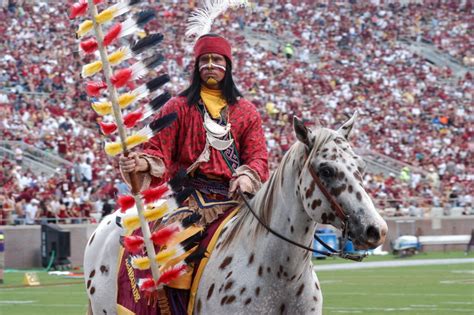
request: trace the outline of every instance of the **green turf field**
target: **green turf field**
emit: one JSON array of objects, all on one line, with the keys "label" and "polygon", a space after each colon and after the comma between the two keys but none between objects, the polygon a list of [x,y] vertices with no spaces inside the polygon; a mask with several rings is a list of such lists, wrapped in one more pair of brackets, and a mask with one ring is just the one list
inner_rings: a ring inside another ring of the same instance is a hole
[{"label": "green turf field", "polygon": [[[420,314],[474,314],[474,264],[459,264],[454,265],[378,268],[355,270],[319,271],[318,276],[320,280],[324,298],[324,314],[401,314],[405,315]],[[5,284],[0,285],[0,315],[26,315],[85,314],[86,308],[86,298],[83,282],[77,279],[63,279],[57,276],[49,276],[44,272],[38,272],[42,286],[29,288],[21,286],[23,271],[5,273]],[[434,253],[432,254],[421,254],[407,259],[465,258],[464,253]],[[402,260],[391,256],[369,257],[366,261]],[[343,260],[316,260],[315,264],[343,263]],[[470,258],[474,257],[471,253]]]},{"label": "green turf field", "polygon": [[358,270],[320,271],[318,274],[323,292],[325,314],[339,314],[343,313],[356,314],[426,314],[474,314],[474,264],[459,264],[461,265],[423,266],[396,268],[378,268]]},{"label": "green turf field", "polygon": [[45,272],[41,271],[37,272],[40,280],[41,286],[37,287],[22,287],[23,274],[22,270],[14,272],[7,272],[5,275],[5,283],[0,286],[0,315],[38,315],[42,314],[49,315],[62,314],[60,315],[77,314],[85,315],[86,311],[86,296],[82,279],[66,279],[56,276],[50,276]]}]

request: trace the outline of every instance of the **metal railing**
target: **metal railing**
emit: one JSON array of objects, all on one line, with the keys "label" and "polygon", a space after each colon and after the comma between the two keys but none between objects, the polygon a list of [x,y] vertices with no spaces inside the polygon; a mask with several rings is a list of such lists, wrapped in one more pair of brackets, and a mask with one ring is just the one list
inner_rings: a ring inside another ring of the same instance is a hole
[{"label": "metal railing", "polygon": [[14,88],[9,89],[7,88],[3,88],[5,89],[0,89],[0,94],[15,94],[30,95],[38,97],[46,98],[51,96],[51,94],[65,94],[66,92],[66,90],[55,90],[52,92],[40,92],[22,91],[18,91]]},{"label": "metal railing", "polygon": [[[55,168],[48,165],[44,163],[42,163],[30,158],[27,154],[25,157],[24,155],[22,162],[22,166],[29,168],[35,175],[39,175],[44,174],[47,176],[52,176],[55,172]],[[9,158],[10,159],[14,160],[15,156],[15,152],[9,149],[0,146],[0,156]]]},{"label": "metal railing", "polygon": [[96,218],[98,217],[79,217],[57,218],[53,218],[41,217],[34,220],[34,223],[26,223],[26,218],[20,218],[16,217],[5,219],[0,218],[0,226],[5,225],[39,225],[48,223],[61,224],[92,224],[99,223],[102,217]]},{"label": "metal railing", "polygon": [[23,157],[28,158],[37,162],[45,165],[51,168],[55,169],[59,167],[72,167],[73,163],[58,156],[54,154],[46,152],[38,148],[20,141],[0,141],[0,147],[13,151],[15,147],[19,147],[23,152]]},{"label": "metal railing", "polygon": [[[470,216],[470,217],[474,216],[474,209],[471,207],[429,207],[420,207],[421,210],[420,215],[415,216],[408,213],[406,208],[403,209],[398,216],[395,209],[387,207],[379,210],[381,215],[386,218],[411,218],[415,219],[430,218],[453,218]],[[36,218],[33,223],[26,223],[26,218],[22,217],[13,216],[7,219],[3,218],[0,218],[0,226],[5,225],[39,225],[47,223],[62,224],[98,224],[103,218],[100,212],[95,214],[97,215],[86,217],[49,218],[45,217]]]},{"label": "metal railing", "polygon": [[428,173],[420,167],[414,166],[396,159],[390,157],[375,151],[362,148],[356,148],[354,151],[359,155],[363,157],[364,161],[368,164],[369,168],[369,172],[374,173],[381,173],[379,172],[375,172],[369,167],[377,168],[387,175],[390,173],[394,173],[395,175],[399,175],[403,167],[407,167],[411,170],[424,176]]},{"label": "metal railing", "polygon": [[454,58],[450,55],[444,52],[437,49],[435,45],[427,43],[422,41],[418,42],[407,38],[400,38],[399,41],[405,49],[406,49],[424,57],[433,63],[439,66],[449,67],[453,72],[454,75],[458,77],[463,77],[468,71],[472,71],[472,67],[467,66],[463,64]]}]

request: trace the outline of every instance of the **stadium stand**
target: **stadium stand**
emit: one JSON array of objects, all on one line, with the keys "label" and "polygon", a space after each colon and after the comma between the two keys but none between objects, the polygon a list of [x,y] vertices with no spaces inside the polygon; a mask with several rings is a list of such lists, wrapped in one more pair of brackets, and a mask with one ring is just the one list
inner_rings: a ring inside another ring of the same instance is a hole
[{"label": "stadium stand", "polygon": [[[472,1],[348,1],[293,1],[261,0],[249,10],[240,9],[217,22],[218,26],[234,44],[236,77],[241,90],[258,108],[263,118],[272,169],[295,139],[290,124],[293,114],[303,117],[310,126],[315,116],[325,125],[333,127],[358,108],[360,115],[353,141],[370,166],[364,181],[378,206],[385,215],[429,216],[432,208],[455,208],[463,215],[472,213],[472,158],[473,58],[474,46],[468,26],[472,21]],[[0,60],[0,198],[2,206],[0,224],[39,223],[43,221],[64,222],[94,222],[102,215],[114,210],[114,195],[128,191],[118,175],[116,161],[105,156],[97,124],[100,118],[92,111],[79,76],[81,58],[73,34],[78,21],[68,21],[67,6],[63,2],[18,0],[1,2],[0,31],[3,35]],[[174,78],[167,88],[175,94],[186,85],[191,63],[191,45],[184,36],[184,22],[194,1],[149,1],[143,5],[156,7],[160,15],[145,31],[162,31],[166,37],[161,47],[168,58],[163,67]],[[451,67],[440,58],[433,61],[423,53],[406,47],[423,45],[424,52],[435,52],[457,66]]]}]

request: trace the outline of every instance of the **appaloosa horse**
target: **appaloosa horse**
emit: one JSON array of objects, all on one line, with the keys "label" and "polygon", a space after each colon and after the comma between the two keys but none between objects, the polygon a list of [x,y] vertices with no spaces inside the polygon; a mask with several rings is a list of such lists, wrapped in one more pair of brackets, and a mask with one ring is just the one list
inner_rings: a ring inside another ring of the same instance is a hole
[{"label": "appaloosa horse", "polygon": [[[353,152],[347,140],[355,119],[355,115],[336,131],[318,126],[313,130],[307,129],[298,119],[294,119],[294,127],[298,140],[286,154],[278,168],[249,203],[259,217],[271,228],[287,238],[304,245],[311,246],[317,223],[330,224],[339,229],[345,226],[346,232],[358,249],[374,248],[383,243],[387,232],[387,225],[377,212],[370,198],[362,186],[362,176],[365,166],[363,160]],[[203,273],[194,302],[194,314],[322,314],[322,296],[320,286],[311,261],[312,254],[273,235],[244,207],[225,225]],[[116,274],[120,229],[114,224],[115,218],[115,213],[102,221],[90,240],[86,249],[84,267],[89,298],[95,314],[114,314],[116,306]],[[320,183],[346,216],[340,216],[320,188]]]}]

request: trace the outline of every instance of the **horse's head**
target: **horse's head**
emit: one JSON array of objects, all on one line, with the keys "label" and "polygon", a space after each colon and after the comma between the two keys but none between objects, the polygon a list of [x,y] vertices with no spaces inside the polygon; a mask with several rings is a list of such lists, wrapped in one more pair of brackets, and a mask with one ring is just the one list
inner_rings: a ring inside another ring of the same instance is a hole
[{"label": "horse's head", "polygon": [[371,199],[363,187],[362,178],[365,168],[364,160],[354,153],[348,141],[349,136],[357,114],[355,114],[336,131],[321,127],[318,121],[317,126],[314,130],[307,129],[298,118],[294,119],[294,129],[299,141],[305,145],[305,161],[299,176],[296,192],[302,202],[305,211],[317,223],[330,224],[339,229],[346,228],[349,237],[358,249],[364,249],[375,248],[384,242],[387,231],[387,224],[377,212]]}]

